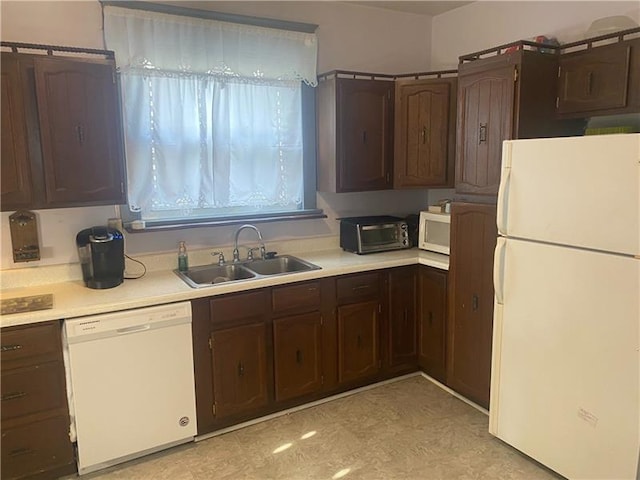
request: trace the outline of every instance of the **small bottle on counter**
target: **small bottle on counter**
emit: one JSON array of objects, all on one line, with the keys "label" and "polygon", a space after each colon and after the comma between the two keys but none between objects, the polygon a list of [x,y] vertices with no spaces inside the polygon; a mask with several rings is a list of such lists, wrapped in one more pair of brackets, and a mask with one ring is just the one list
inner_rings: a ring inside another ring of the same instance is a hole
[{"label": "small bottle on counter", "polygon": [[180,240],[179,244],[178,259],[178,271],[187,271],[189,267],[188,264],[188,256],[185,242]]}]

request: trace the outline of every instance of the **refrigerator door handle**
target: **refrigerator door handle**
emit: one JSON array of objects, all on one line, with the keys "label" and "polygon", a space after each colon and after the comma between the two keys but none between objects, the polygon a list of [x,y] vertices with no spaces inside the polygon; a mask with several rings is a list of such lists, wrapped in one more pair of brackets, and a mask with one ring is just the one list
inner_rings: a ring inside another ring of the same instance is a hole
[{"label": "refrigerator door handle", "polygon": [[498,233],[502,235],[507,235],[507,224],[508,206],[511,170],[511,142],[503,142],[501,175],[498,194],[497,205],[497,223]]},{"label": "refrigerator door handle", "polygon": [[493,272],[495,296],[496,304],[503,305],[504,301],[504,268],[506,249],[506,238],[498,236],[497,241],[494,259],[494,272]]}]

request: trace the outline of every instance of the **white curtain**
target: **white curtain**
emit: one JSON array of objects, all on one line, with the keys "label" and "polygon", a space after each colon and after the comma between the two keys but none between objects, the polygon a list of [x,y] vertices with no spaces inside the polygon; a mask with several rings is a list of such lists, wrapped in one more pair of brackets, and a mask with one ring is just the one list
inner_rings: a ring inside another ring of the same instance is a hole
[{"label": "white curtain", "polygon": [[315,84],[315,35],[306,34],[110,7],[105,7],[105,33],[108,47],[116,52],[116,60],[121,71],[130,209],[140,212],[146,220],[253,213],[257,211],[290,211],[302,208],[303,190],[302,152],[301,82]]}]

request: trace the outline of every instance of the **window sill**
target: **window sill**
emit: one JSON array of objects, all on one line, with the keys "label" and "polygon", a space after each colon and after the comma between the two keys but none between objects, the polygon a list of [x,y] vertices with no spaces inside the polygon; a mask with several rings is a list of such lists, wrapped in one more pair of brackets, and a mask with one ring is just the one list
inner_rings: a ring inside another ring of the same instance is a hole
[{"label": "window sill", "polygon": [[177,230],[192,228],[215,227],[245,224],[246,223],[258,224],[263,223],[327,218],[327,215],[321,210],[316,209],[297,212],[291,212],[278,214],[251,215],[222,218],[217,220],[209,219],[163,221],[145,222],[143,228],[134,228],[131,223],[125,224],[124,228],[129,233],[142,233],[158,231]]}]

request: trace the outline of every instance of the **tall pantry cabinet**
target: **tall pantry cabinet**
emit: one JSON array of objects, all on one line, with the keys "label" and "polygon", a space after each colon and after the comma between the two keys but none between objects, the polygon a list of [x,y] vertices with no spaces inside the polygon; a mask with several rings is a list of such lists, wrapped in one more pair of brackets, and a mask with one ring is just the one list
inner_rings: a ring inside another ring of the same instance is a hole
[{"label": "tall pantry cabinet", "polygon": [[488,409],[493,312],[493,288],[492,267],[497,235],[496,224],[496,203],[500,177],[502,140],[567,135],[576,133],[575,124],[556,120],[555,109],[558,57],[552,49],[529,42],[522,41],[460,57],[458,85],[455,196],[452,210],[447,355],[447,379],[451,387]]}]

